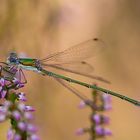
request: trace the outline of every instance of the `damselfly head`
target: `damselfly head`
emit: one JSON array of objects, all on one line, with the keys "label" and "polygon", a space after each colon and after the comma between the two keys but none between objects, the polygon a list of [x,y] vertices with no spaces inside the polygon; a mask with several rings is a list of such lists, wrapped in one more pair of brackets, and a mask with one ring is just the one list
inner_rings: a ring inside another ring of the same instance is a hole
[{"label": "damselfly head", "polygon": [[7,63],[10,64],[16,64],[14,65],[19,64],[19,60],[17,54],[15,52],[11,52],[9,55],[9,57],[7,59]]}]

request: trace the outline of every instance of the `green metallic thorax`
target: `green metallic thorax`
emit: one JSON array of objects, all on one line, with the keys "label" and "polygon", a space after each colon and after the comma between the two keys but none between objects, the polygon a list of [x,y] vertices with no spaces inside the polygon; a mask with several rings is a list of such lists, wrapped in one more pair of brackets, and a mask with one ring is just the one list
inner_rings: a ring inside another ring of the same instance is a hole
[{"label": "green metallic thorax", "polygon": [[25,66],[30,66],[34,67],[36,62],[36,59],[26,58],[20,58],[19,60],[20,64],[24,65]]}]

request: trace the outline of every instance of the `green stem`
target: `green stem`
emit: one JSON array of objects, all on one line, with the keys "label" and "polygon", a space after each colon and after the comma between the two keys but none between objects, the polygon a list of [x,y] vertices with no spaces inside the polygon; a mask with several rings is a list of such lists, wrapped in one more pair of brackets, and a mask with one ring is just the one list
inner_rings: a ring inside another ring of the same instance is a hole
[{"label": "green stem", "polygon": [[105,93],[119,98],[126,101],[131,103],[137,106],[140,106],[140,102],[138,101],[123,95],[112,91],[107,89],[102,88],[98,86],[85,83],[74,79],[72,79],[68,77],[61,75],[48,71],[44,69],[42,69],[41,72],[46,75],[53,77],[62,79],[66,81],[81,85],[81,86],[85,86],[85,87],[101,91]]}]

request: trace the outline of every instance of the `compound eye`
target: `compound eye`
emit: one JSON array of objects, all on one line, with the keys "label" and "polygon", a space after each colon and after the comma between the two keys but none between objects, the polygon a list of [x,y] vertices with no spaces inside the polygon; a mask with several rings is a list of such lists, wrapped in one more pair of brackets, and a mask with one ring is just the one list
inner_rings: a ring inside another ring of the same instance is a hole
[{"label": "compound eye", "polygon": [[10,53],[8,58],[7,59],[7,63],[10,64],[19,64],[19,62],[18,57],[16,53],[12,52],[13,53]]},{"label": "compound eye", "polygon": [[16,61],[16,58],[11,58],[8,60],[12,63],[16,63],[17,59]]},{"label": "compound eye", "polygon": [[8,60],[11,64],[18,64],[18,59],[14,57],[9,57]]}]

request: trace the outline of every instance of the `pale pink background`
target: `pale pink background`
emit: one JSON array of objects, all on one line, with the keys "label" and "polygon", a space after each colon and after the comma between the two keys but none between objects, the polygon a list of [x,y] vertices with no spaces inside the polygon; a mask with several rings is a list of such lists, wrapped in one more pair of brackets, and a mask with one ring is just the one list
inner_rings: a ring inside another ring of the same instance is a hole
[{"label": "pale pink background", "polygon": [[[107,46],[106,50],[99,55],[94,59],[88,60],[95,66],[95,73],[111,81],[111,86],[103,83],[97,83],[101,86],[134,98],[140,101],[140,73],[139,75],[140,68],[139,64],[140,54],[139,40],[140,34],[140,21],[139,0],[121,0],[72,0],[24,0],[25,1],[13,0],[7,1],[1,0],[0,5],[0,51],[1,59],[5,60],[9,52],[14,50],[20,53],[24,53],[28,56],[38,58],[44,58],[47,54],[65,49],[80,42],[93,37],[98,37],[105,41]],[[77,107],[80,101],[80,100],[52,79],[47,77],[46,78],[31,72],[26,72],[28,82],[27,86],[22,90],[27,94],[28,103],[36,108],[35,117],[35,122],[39,127],[39,134],[42,140],[88,140],[89,136],[85,135],[79,137],[75,136],[75,130],[80,127],[85,127],[89,125],[89,121],[90,109],[79,110]],[[125,140],[140,139],[140,118],[139,120],[140,112],[140,108],[121,100],[113,97],[113,110],[107,113],[111,117],[111,122],[108,127],[113,131],[113,136],[105,138],[108,140]],[[9,127],[9,122],[0,124],[0,139],[5,140],[7,128]],[[79,86],[75,86],[84,92],[88,96],[90,95],[90,91]],[[72,77],[85,81],[90,82],[94,82],[93,81],[75,76]]]}]

